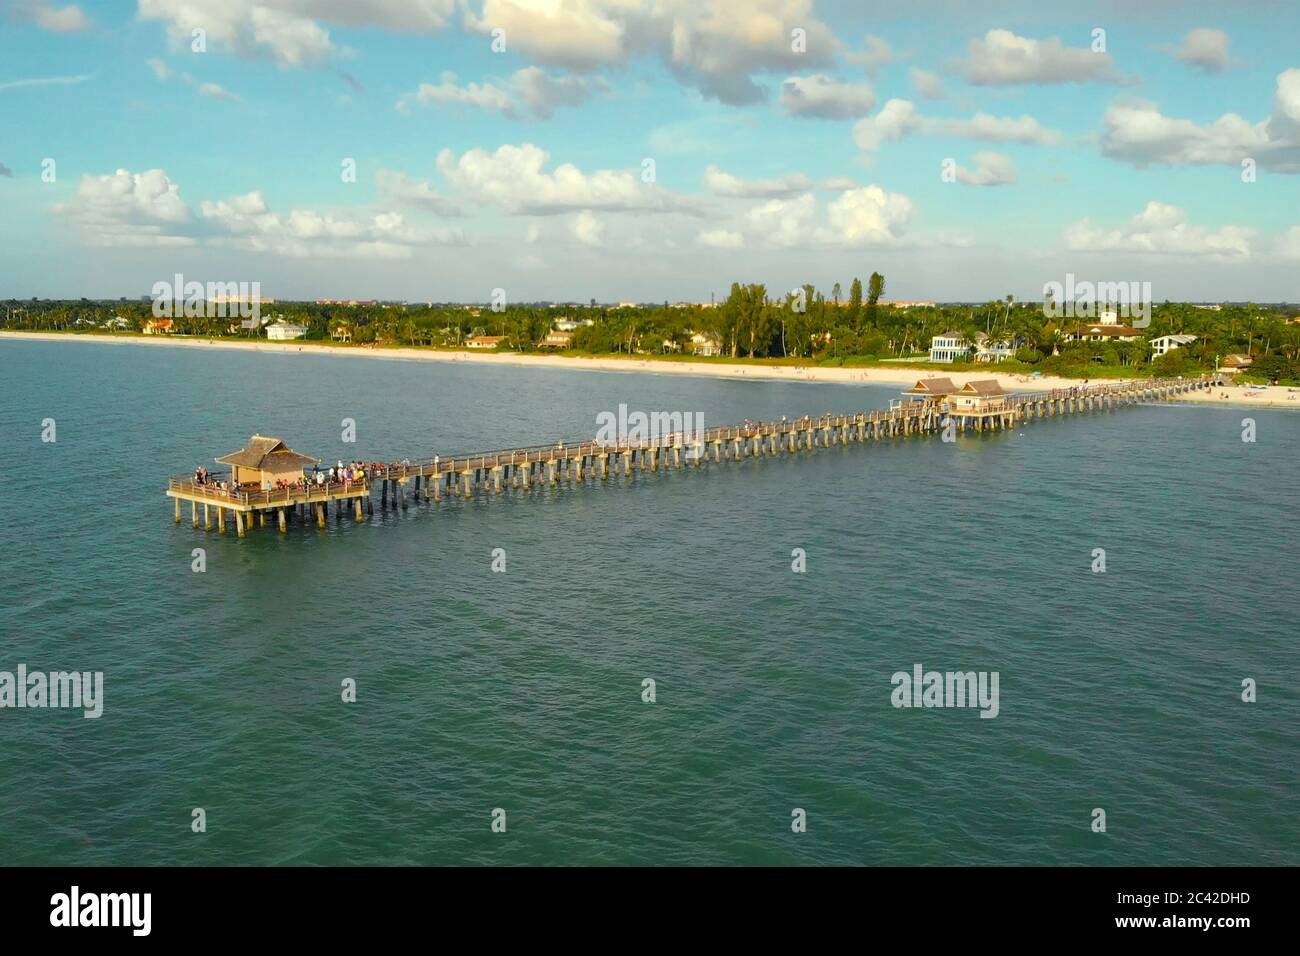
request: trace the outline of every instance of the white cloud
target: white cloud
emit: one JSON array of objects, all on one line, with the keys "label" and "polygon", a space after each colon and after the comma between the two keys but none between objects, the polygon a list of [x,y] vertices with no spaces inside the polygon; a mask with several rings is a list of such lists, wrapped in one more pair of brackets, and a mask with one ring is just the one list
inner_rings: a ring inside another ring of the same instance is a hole
[{"label": "white cloud", "polygon": [[740,232],[724,229],[714,229],[700,232],[696,239],[697,243],[704,246],[723,249],[732,248],[740,248],[744,246],[744,239]]},{"label": "white cloud", "polygon": [[824,74],[816,74],[805,77],[789,77],[781,84],[780,105],[787,114],[837,119],[851,118],[866,115],[876,104],[876,95],[868,83],[844,83]]},{"label": "white cloud", "polygon": [[439,85],[422,83],[414,93],[406,94],[398,100],[397,107],[400,112],[408,112],[411,103],[466,106],[500,113],[515,118],[548,119],[559,106],[578,106],[596,93],[607,91],[607,85],[601,79],[549,74],[536,67],[526,67],[516,72],[509,80],[502,83],[490,81],[457,85],[455,73],[444,72]]},{"label": "white cloud", "polygon": [[774,247],[817,246],[848,247],[893,244],[901,239],[913,212],[913,204],[908,196],[888,192],[875,184],[847,190],[827,205],[824,225],[817,222],[817,204],[811,192],[793,199],[774,199],[750,210],[745,217],[747,229],[756,241]]},{"label": "white cloud", "polygon": [[424,209],[443,217],[455,217],[461,215],[461,211],[455,202],[439,194],[429,182],[414,180],[402,173],[381,168],[376,174],[376,182],[379,193],[386,201],[395,204],[412,206]]},{"label": "white cloud", "polygon": [[1148,203],[1143,211],[1121,226],[1111,229],[1096,225],[1087,218],[1066,228],[1064,235],[1065,245],[1068,250],[1083,252],[1118,252],[1169,256],[1208,257],[1219,259],[1242,259],[1250,257],[1252,230],[1237,225],[1226,225],[1216,229],[1190,224],[1185,209],[1153,200]]},{"label": "white cloud", "polygon": [[240,97],[226,90],[219,84],[208,82],[199,85],[197,89],[199,94],[207,97],[234,102],[240,102]]},{"label": "white cloud", "polygon": [[519,146],[505,145],[490,153],[480,149],[469,150],[458,158],[446,148],[437,156],[437,166],[448,183],[470,200],[501,207],[509,212],[542,215],[589,210],[612,212],[634,211],[653,212],[697,212],[694,204],[651,183],[642,182],[640,176],[628,171],[600,170],[588,174],[571,164],[560,164],[552,173],[543,170],[551,156],[540,147],[526,143]]},{"label": "white cloud", "polygon": [[1234,113],[1225,113],[1210,124],[1202,125],[1190,120],[1164,116],[1154,104],[1142,101],[1111,104],[1105,112],[1100,140],[1102,154],[1140,166],[1155,164],[1240,166],[1245,159],[1254,160],[1259,167],[1286,173],[1300,172],[1300,69],[1289,69],[1278,75],[1270,118],[1253,123]]},{"label": "white cloud", "polygon": [[[586,72],[602,66],[625,64],[638,55],[657,56],[682,80],[699,89],[705,95],[733,105],[762,100],[765,91],[753,81],[754,73],[829,65],[842,46],[812,11],[812,0],[578,0],[562,3],[551,0],[483,0],[466,4],[465,25],[484,34],[503,28],[509,48],[541,63]],[[806,32],[806,53],[792,50],[791,31],[797,27]]]},{"label": "white cloud", "polygon": [[848,177],[831,177],[820,183],[820,188],[827,191],[838,192],[842,192],[846,190],[857,188],[857,182]]},{"label": "white cloud", "polygon": [[910,101],[895,98],[888,101],[875,116],[862,119],[853,128],[853,139],[860,149],[867,151],[875,151],[886,141],[896,141],[920,127],[923,121]]},{"label": "white cloud", "polygon": [[897,57],[887,41],[877,36],[867,34],[864,38],[863,51],[847,52],[844,58],[851,63],[864,67],[869,76],[874,78],[881,67],[897,62]]},{"label": "white cloud", "polygon": [[968,42],[968,59],[959,65],[959,69],[971,83],[979,85],[1032,84],[1054,84],[1076,82],[1117,82],[1121,79],[1114,69],[1114,61],[1108,53],[1093,52],[1090,48],[1067,48],[1056,37],[1040,40],[1025,38],[1005,29],[991,29],[982,37]]},{"label": "white cloud", "polygon": [[829,239],[850,245],[883,244],[900,239],[914,209],[911,201],[906,195],[889,193],[876,184],[846,191],[828,206]]},{"label": "white cloud", "polygon": [[36,0],[15,0],[12,7],[15,13],[43,29],[53,32],[65,33],[85,31],[92,24],[78,5],[69,5],[61,8],[49,3]]},{"label": "white cloud", "polygon": [[1277,240],[1275,246],[1275,252],[1281,258],[1289,260],[1300,260],[1300,225],[1290,227]]},{"label": "white cloud", "polygon": [[605,241],[606,225],[589,211],[582,211],[576,215],[571,225],[571,233],[580,244],[591,247],[602,247]]},{"label": "white cloud", "polygon": [[1011,184],[1017,181],[1017,171],[1013,161],[1005,155],[987,151],[974,154],[974,169],[967,169],[958,165],[955,171],[956,181],[962,184],[976,186],[993,186]]},{"label": "white cloud", "polygon": [[161,168],[138,173],[119,168],[112,174],[98,176],[82,175],[75,195],[67,201],[54,206],[54,211],[77,224],[87,246],[186,246],[195,244],[195,239],[189,233],[190,209],[180,196],[179,188]]},{"label": "white cloud", "polygon": [[463,244],[466,237],[458,230],[432,230],[409,225],[400,213],[384,210],[368,213],[346,212],[322,212],[311,209],[292,209],[286,217],[270,211],[261,191],[254,191],[228,200],[204,201],[200,206],[202,217],[220,233],[211,242],[218,245],[296,258],[328,257],[380,259],[410,258],[414,247],[441,244]]},{"label": "white cloud", "polygon": [[0,83],[0,91],[11,89],[55,85],[73,85],[88,81],[96,78],[97,74],[85,74],[81,75],[73,75],[37,78],[27,78]]},{"label": "white cloud", "polygon": [[704,179],[706,187],[717,196],[732,198],[789,198],[807,192],[811,187],[811,180],[803,174],[795,173],[777,179],[753,180],[743,180],[725,172],[713,164],[705,169]]},{"label": "white cloud", "polygon": [[936,73],[918,68],[912,68],[909,72],[910,80],[914,89],[918,95],[926,99],[934,100],[944,98],[945,94],[941,78]]},{"label": "white cloud", "polygon": [[334,45],[327,24],[351,27],[376,26],[398,32],[429,33],[446,27],[457,6],[457,0],[367,0],[363,3],[350,0],[138,0],[138,15],[142,20],[163,22],[173,43],[189,48],[193,29],[205,29],[209,43],[226,49],[242,57],[270,59],[284,67],[300,67],[347,53]]},{"label": "white cloud", "polygon": [[908,100],[890,99],[876,115],[859,121],[853,128],[854,142],[864,151],[876,151],[885,141],[896,141],[913,133],[937,136],[948,136],[994,142],[1014,142],[1036,145],[1057,145],[1063,140],[1060,133],[1043,127],[1030,116],[998,117],[985,113],[977,113],[969,119],[958,119],[927,117],[917,113],[913,104]]},{"label": "white cloud", "polygon": [[1227,34],[1221,30],[1206,28],[1195,28],[1187,34],[1175,55],[1178,60],[1186,64],[1197,67],[1207,72],[1219,72],[1229,65],[1230,60],[1228,51],[1229,39]]}]

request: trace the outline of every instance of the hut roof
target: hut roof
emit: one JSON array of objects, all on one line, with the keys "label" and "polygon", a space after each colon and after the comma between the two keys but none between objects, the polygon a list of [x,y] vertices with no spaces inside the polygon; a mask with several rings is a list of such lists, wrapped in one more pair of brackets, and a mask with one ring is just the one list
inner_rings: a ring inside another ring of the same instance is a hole
[{"label": "hut roof", "polygon": [[911,394],[942,395],[949,395],[958,391],[957,387],[948,377],[936,377],[918,381],[907,393]]},{"label": "hut roof", "polygon": [[1224,357],[1222,364],[1228,366],[1247,366],[1253,364],[1253,356],[1245,354],[1235,353]]},{"label": "hut roof", "polygon": [[997,380],[977,380],[965,383],[960,390],[964,394],[975,394],[981,396],[997,396],[1007,394]]},{"label": "hut roof", "polygon": [[294,452],[279,438],[258,435],[254,434],[251,438],[248,446],[240,451],[215,459],[217,463],[262,470],[283,471],[312,464],[318,464],[320,460]]}]

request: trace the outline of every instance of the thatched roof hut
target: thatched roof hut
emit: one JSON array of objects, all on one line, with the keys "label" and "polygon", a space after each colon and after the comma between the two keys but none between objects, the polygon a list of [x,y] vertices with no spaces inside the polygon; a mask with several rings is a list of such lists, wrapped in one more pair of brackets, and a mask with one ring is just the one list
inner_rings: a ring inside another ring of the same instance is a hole
[{"label": "thatched roof hut", "polygon": [[319,464],[320,460],[293,451],[279,438],[254,434],[247,447],[231,454],[215,459],[217,463],[231,466],[232,480],[236,485],[253,483],[261,486],[268,482],[274,483],[279,480],[296,481],[308,465]]}]

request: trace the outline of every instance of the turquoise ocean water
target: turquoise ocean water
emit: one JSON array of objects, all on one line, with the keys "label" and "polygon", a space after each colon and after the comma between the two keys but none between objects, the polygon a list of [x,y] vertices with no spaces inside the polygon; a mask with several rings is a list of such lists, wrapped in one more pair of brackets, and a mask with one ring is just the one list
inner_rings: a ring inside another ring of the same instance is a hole
[{"label": "turquoise ocean water", "polygon": [[[0,669],[104,671],[104,716],[57,710],[0,710],[0,860],[7,864],[1295,864],[1300,858],[1296,485],[1300,415],[1285,411],[1151,405],[960,440],[903,439],[467,502],[454,499],[370,518],[221,537],[174,523],[165,480],[268,433],[324,460],[448,454],[593,435],[598,413],[618,408],[702,412],[706,424],[883,407],[898,389],[93,344],[0,341]],[[891,707],[891,674],[917,665],[1000,673],[1000,713]],[[357,444],[340,442],[342,419],[357,421]],[[340,701],[342,679],[357,680],[358,702]],[[791,573],[793,548],[807,550],[807,573]],[[807,833],[791,832],[791,809],[807,811]],[[1091,573],[1093,548],[1106,549],[1107,573]],[[193,808],[206,810],[207,833],[190,832]],[[1258,682],[1258,702],[1240,701],[1244,678]],[[206,548],[206,573],[190,571],[194,547]],[[490,571],[493,548],[506,549],[507,572]],[[490,831],[493,808],[506,810],[507,832]],[[1096,807],[1107,811],[1107,833],[1089,830]],[[1241,441],[1243,417],[1256,420],[1257,442]],[[57,442],[40,442],[45,418],[56,420]],[[641,701],[644,678],[656,680],[656,703]]]}]

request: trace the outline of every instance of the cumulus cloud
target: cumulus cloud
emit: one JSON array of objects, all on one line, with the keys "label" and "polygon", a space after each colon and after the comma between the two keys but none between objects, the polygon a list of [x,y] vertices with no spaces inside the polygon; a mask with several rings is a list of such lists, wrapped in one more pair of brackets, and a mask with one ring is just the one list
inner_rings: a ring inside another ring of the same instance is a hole
[{"label": "cumulus cloud", "polygon": [[811,182],[807,176],[797,173],[778,178],[758,180],[743,180],[725,172],[713,164],[706,168],[704,180],[706,186],[714,195],[730,198],[789,198],[807,192],[811,187]]},{"label": "cumulus cloud", "polygon": [[160,168],[138,173],[119,168],[112,175],[82,175],[75,196],[54,206],[54,211],[78,225],[85,243],[92,246],[187,246],[196,244],[190,229],[191,211],[180,195],[179,187]]},{"label": "cumulus cloud", "polygon": [[438,85],[422,83],[414,93],[406,94],[397,101],[398,111],[407,112],[412,104],[465,106],[499,113],[514,118],[548,119],[560,106],[578,106],[596,93],[609,89],[602,79],[550,74],[536,67],[527,67],[516,72],[508,81],[458,84],[455,73],[444,72]]},{"label": "cumulus cloud", "polygon": [[851,247],[897,243],[902,237],[914,210],[909,196],[888,192],[875,184],[846,190],[826,206],[824,222],[818,222],[816,201],[811,192],[792,199],[774,199],[752,209],[744,216],[747,230],[757,242],[776,247],[815,246],[838,246]]},{"label": "cumulus cloud", "polygon": [[1017,181],[1017,171],[1013,161],[1005,155],[989,151],[974,154],[974,166],[970,169],[957,165],[955,169],[955,178],[958,183],[975,186],[992,186],[1012,184]]},{"label": "cumulus cloud", "polygon": [[601,221],[589,211],[582,211],[575,216],[571,224],[571,232],[573,236],[580,244],[591,247],[602,247],[605,242],[606,224]]},{"label": "cumulus cloud", "polygon": [[896,141],[914,133],[938,136],[948,136],[992,142],[1013,142],[1035,145],[1057,145],[1063,140],[1060,133],[1042,126],[1031,116],[999,117],[980,112],[967,119],[927,117],[918,113],[910,100],[890,99],[875,116],[862,119],[853,128],[854,141],[862,151],[876,151],[885,141]]},{"label": "cumulus cloud", "polygon": [[913,88],[919,96],[931,100],[942,99],[945,95],[941,78],[936,73],[918,68],[912,68],[909,72],[909,77]]},{"label": "cumulus cloud", "polygon": [[245,58],[269,59],[285,67],[301,67],[347,53],[334,45],[328,25],[351,27],[377,26],[397,32],[428,33],[444,28],[456,10],[457,0],[368,0],[364,4],[339,0],[138,0],[138,14],[141,20],[163,22],[172,42],[189,47],[193,29],[204,29],[209,43]]},{"label": "cumulus cloud", "polygon": [[789,77],[781,84],[780,105],[788,115],[841,119],[866,115],[876,104],[876,95],[868,83],[844,83],[824,74],[816,74],[808,77]]},{"label": "cumulus cloud", "polygon": [[1056,37],[1040,40],[1022,37],[1004,29],[990,29],[984,37],[968,41],[968,58],[957,66],[970,83],[977,85],[1045,84],[1096,82],[1117,82],[1121,80],[1110,54],[1094,52],[1089,48],[1067,48]]},{"label": "cumulus cloud", "polygon": [[43,29],[53,32],[65,33],[85,31],[92,24],[78,5],[69,5],[61,8],[49,3],[36,0],[16,0],[12,5],[13,10],[17,15]]},{"label": "cumulus cloud", "polygon": [[1235,113],[1226,113],[1207,125],[1163,115],[1155,104],[1139,101],[1111,104],[1104,113],[1100,143],[1104,155],[1140,166],[1155,164],[1180,165],[1223,165],[1238,166],[1249,158],[1262,167],[1285,173],[1300,172],[1300,69],[1292,68],[1277,76],[1272,113],[1267,119],[1252,122]]},{"label": "cumulus cloud", "polygon": [[1137,215],[1121,226],[1109,229],[1095,224],[1087,218],[1068,227],[1064,234],[1066,249],[1083,252],[1117,252],[1168,256],[1207,257],[1219,259],[1242,259],[1250,257],[1252,230],[1237,225],[1225,225],[1217,229],[1190,224],[1185,209],[1153,200]]},{"label": "cumulus cloud", "polygon": [[382,198],[395,205],[406,205],[423,209],[444,217],[456,217],[462,214],[460,207],[452,200],[439,194],[429,182],[421,180],[414,180],[402,173],[381,168],[376,175],[377,188]]},{"label": "cumulus cloud", "polygon": [[730,248],[740,248],[744,246],[744,239],[741,233],[726,229],[703,230],[696,236],[696,242],[701,245],[713,248],[725,249]]},{"label": "cumulus cloud", "polygon": [[468,200],[499,207],[509,212],[542,215],[591,210],[610,212],[698,212],[694,204],[651,183],[643,182],[640,176],[628,171],[600,170],[588,174],[572,164],[560,164],[551,173],[544,169],[550,158],[549,153],[535,145],[526,143],[519,146],[505,145],[490,153],[481,149],[472,149],[457,157],[446,148],[437,156],[437,165],[445,180]]},{"label": "cumulus cloud", "polygon": [[1275,252],[1281,258],[1288,260],[1300,260],[1300,225],[1289,227],[1277,240],[1275,246]]},{"label": "cumulus cloud", "polygon": [[378,259],[410,258],[414,247],[439,244],[464,244],[465,238],[459,230],[440,229],[436,230],[409,225],[400,213],[385,210],[366,213],[348,212],[322,212],[310,209],[293,209],[285,216],[271,211],[259,190],[225,200],[203,202],[200,207],[201,215],[219,234],[209,242],[217,245],[296,258],[331,257]]},{"label": "cumulus cloud", "polygon": [[[465,25],[484,34],[503,28],[510,49],[541,63],[581,72],[612,65],[623,65],[639,54],[657,57],[682,81],[700,90],[704,95],[732,105],[761,101],[765,91],[752,79],[755,73],[830,65],[842,45],[813,12],[812,0],[585,0],[565,4],[531,0],[480,0],[466,4]],[[796,53],[792,47],[791,30],[805,30],[805,53]]]},{"label": "cumulus cloud", "polygon": [[865,35],[862,50],[845,53],[845,59],[851,63],[864,67],[869,76],[874,78],[881,67],[897,62],[897,56],[887,42],[878,36]]},{"label": "cumulus cloud", "polygon": [[1175,56],[1180,62],[1202,69],[1206,72],[1219,72],[1228,66],[1230,61],[1228,50],[1229,36],[1221,30],[1206,28],[1197,28],[1190,31],[1185,37]]}]

